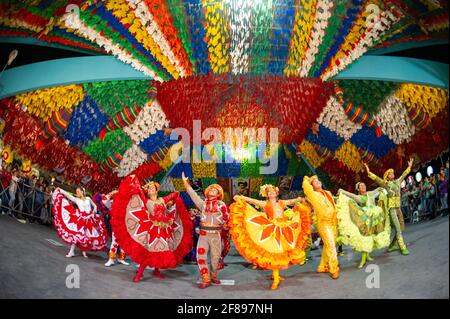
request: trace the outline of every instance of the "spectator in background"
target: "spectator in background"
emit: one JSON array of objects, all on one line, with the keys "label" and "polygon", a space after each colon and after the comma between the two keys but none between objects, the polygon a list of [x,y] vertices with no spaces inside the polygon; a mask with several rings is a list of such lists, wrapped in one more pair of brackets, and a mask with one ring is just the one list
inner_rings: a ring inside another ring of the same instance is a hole
[{"label": "spectator in background", "polygon": [[401,189],[401,194],[402,192],[401,199],[401,210],[404,214],[406,219],[409,221],[411,221],[411,211],[409,203],[410,199],[410,193],[407,189],[406,187]]},{"label": "spectator in background", "polygon": [[2,208],[1,206],[2,215],[4,215],[6,210],[6,206],[9,202],[9,199],[8,188],[12,178],[11,171],[11,166],[3,163],[2,164],[6,168],[2,170],[1,183],[2,187],[1,194],[1,198]]},{"label": "spectator in background", "polygon": [[429,186],[428,178],[426,176],[420,183],[420,207],[419,209],[420,213],[426,214],[427,212],[427,202],[426,193],[427,189]]},{"label": "spectator in background", "polygon": [[448,178],[446,178],[445,173],[440,175],[439,189],[440,199],[440,209],[443,210],[448,209]]},{"label": "spectator in background", "polygon": [[43,205],[41,209],[41,213],[40,217],[43,224],[50,224],[52,223],[51,214],[51,190],[49,186],[45,181],[42,186],[42,190],[44,194],[44,201]]},{"label": "spectator in background", "polygon": [[8,214],[13,217],[12,210],[14,208],[18,187],[19,177],[19,173],[17,169],[13,168],[11,176],[12,175],[10,184],[9,185],[9,205],[8,203],[9,209]]},{"label": "spectator in background", "polygon": [[437,209],[437,190],[438,186],[437,175],[434,175],[430,177],[430,187],[428,191],[429,209],[430,214],[431,212],[431,218],[435,218]]},{"label": "spectator in background", "polygon": [[447,160],[445,166],[445,176],[448,181],[449,175],[449,160]]}]

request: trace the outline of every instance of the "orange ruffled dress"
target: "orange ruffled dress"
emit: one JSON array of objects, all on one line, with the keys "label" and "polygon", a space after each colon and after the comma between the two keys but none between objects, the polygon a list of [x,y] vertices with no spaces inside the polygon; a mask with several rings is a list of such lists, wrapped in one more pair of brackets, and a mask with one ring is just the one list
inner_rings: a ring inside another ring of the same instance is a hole
[{"label": "orange ruffled dress", "polygon": [[[275,270],[287,268],[290,264],[303,264],[305,260],[305,248],[308,242],[311,232],[311,226],[312,220],[310,207],[304,203],[297,204],[293,209],[294,214],[292,218],[273,218],[273,207],[269,202],[255,201],[266,204],[257,206],[265,207],[265,212],[261,212],[249,204],[239,199],[230,206],[230,226],[232,238],[238,251],[245,259],[261,268],[266,269]],[[286,206],[283,200],[279,200],[278,202],[284,210]]]}]

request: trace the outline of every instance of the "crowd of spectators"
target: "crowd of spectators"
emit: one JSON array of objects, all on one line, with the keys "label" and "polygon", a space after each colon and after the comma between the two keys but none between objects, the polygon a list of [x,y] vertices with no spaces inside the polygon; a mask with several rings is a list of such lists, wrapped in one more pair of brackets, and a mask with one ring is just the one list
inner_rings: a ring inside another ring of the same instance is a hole
[{"label": "crowd of spectators", "polygon": [[20,221],[33,223],[38,222],[44,224],[51,224],[52,220],[51,207],[51,188],[48,182],[41,180],[36,175],[27,175],[17,168],[3,162],[0,172],[0,210],[2,215],[7,214],[18,219]]},{"label": "crowd of spectators", "polygon": [[448,192],[449,160],[439,169],[437,173],[424,177],[419,183],[413,178],[406,182],[405,185],[402,189],[402,210],[408,220],[413,221],[419,219],[424,219],[428,218],[432,219],[439,215],[448,213]]}]

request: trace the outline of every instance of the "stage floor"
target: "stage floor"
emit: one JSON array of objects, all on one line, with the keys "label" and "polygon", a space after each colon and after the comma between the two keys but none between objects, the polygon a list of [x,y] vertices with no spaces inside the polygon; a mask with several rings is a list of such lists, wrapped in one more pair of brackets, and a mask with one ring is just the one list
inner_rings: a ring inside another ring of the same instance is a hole
[{"label": "stage floor", "polygon": [[[33,224],[22,224],[10,217],[0,215],[0,298],[221,298],[245,299],[251,298],[449,298],[449,227],[448,216],[442,217],[416,224],[408,224],[404,236],[411,254],[403,257],[399,252],[387,253],[383,250],[374,253],[375,260],[371,263],[379,267],[379,288],[368,288],[366,284],[367,278],[375,273],[355,269],[361,255],[345,248],[345,256],[340,257],[341,277],[337,280],[331,279],[328,274],[317,274],[315,270],[320,260],[320,250],[313,251],[309,260],[302,266],[293,266],[281,272],[286,279],[275,292],[270,290],[270,271],[254,270],[233,248],[225,260],[228,265],[219,274],[220,279],[235,280],[235,285],[212,286],[203,290],[197,289],[198,271],[195,265],[182,265],[175,269],[162,271],[166,278],[162,280],[152,277],[152,270],[146,270],[144,277],[140,283],[136,284],[131,281],[137,269],[132,261],[130,266],[116,265],[109,268],[105,267],[106,253],[89,253],[89,259],[83,258],[77,249],[77,256],[72,258],[63,258],[68,251],[68,246],[63,244],[52,227]],[[80,287],[69,289],[66,285],[66,278],[71,274],[65,270],[69,264],[76,264],[80,271]]]}]

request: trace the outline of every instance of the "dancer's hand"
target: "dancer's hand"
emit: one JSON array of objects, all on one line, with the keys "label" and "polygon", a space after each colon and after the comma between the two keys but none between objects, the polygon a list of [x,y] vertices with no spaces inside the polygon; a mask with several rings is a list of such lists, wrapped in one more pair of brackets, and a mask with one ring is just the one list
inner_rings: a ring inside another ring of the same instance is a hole
[{"label": "dancer's hand", "polygon": [[184,171],[182,173],[182,178],[185,188],[191,187],[190,186],[189,179],[186,177]]},{"label": "dancer's hand", "polygon": [[305,202],[305,198],[299,196],[297,199],[298,202],[300,203],[304,203]]},{"label": "dancer's hand", "polygon": [[370,171],[369,167],[365,162],[364,165],[366,169],[367,173],[370,173]]},{"label": "dancer's hand", "polygon": [[409,169],[410,167],[411,169],[414,162],[414,159],[411,157],[408,162]]}]

